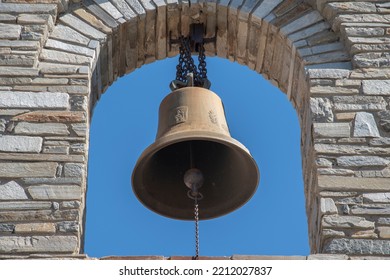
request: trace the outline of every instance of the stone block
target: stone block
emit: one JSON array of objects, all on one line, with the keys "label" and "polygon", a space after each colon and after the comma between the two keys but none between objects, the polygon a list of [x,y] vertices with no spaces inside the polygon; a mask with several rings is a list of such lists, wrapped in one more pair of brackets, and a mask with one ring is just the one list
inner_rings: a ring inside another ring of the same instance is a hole
[{"label": "stone block", "polygon": [[363,203],[363,199],[362,196],[359,195],[355,195],[351,197],[347,197],[335,198],[334,200],[336,204],[340,205],[346,205],[361,204]]},{"label": "stone block", "polygon": [[76,163],[66,163],[64,166],[64,171],[65,177],[80,177],[80,178],[84,177],[84,164]]},{"label": "stone block", "polygon": [[76,184],[80,185],[81,183],[81,178],[71,178],[58,177],[54,178],[23,178],[22,180],[25,184],[32,185],[40,185],[44,184],[55,185],[61,185]]},{"label": "stone block", "polygon": [[25,224],[17,224],[16,223],[14,232],[17,233],[28,233],[26,234],[33,233],[41,233],[39,234],[48,233],[54,233],[56,232],[56,228],[54,223],[27,223]]},{"label": "stone block", "polygon": [[88,103],[87,99],[83,96],[72,96],[71,101],[70,99],[71,108],[72,110],[77,111],[87,111],[88,109]]},{"label": "stone block", "polygon": [[11,224],[0,224],[0,233],[12,233],[14,231],[15,225]]},{"label": "stone block", "polygon": [[58,40],[74,43],[81,45],[87,46],[89,44],[90,40],[89,38],[83,35],[70,27],[60,24],[55,26],[51,34],[50,33],[50,38],[55,39],[60,39]]},{"label": "stone block", "polygon": [[353,239],[342,238],[338,239],[333,239],[326,243],[323,250],[324,253],[338,254],[357,255],[377,255],[382,256],[390,254],[390,240],[383,240],[361,239]]},{"label": "stone block", "polygon": [[70,146],[70,151],[71,153],[80,154],[84,154],[86,150],[86,147],[84,143],[75,143]]},{"label": "stone block", "polygon": [[355,95],[357,96],[336,96],[332,99],[334,99],[334,109],[338,111],[356,111],[367,110],[365,111],[372,110],[386,110],[387,103],[383,97],[377,96],[361,96]]},{"label": "stone block", "polygon": [[53,209],[48,210],[41,210],[7,211],[2,211],[0,217],[0,223],[21,222],[29,223],[30,222],[54,221],[73,220],[77,220],[79,217],[79,211],[75,209],[65,210],[59,210],[53,211]]},{"label": "stone block", "polygon": [[23,84],[30,84],[32,80],[30,79],[32,78],[22,78],[16,77],[10,78],[12,77],[8,77],[6,78],[0,78],[0,85],[6,85]]},{"label": "stone block", "polygon": [[27,188],[28,193],[30,194],[33,199],[44,200],[77,200],[81,199],[81,190],[80,186],[70,185],[39,185],[33,186]]},{"label": "stone block", "polygon": [[17,53],[16,52],[12,52],[8,54],[6,53],[1,55],[0,65],[8,67],[14,67],[12,66],[19,67],[33,67],[36,65],[36,61],[37,57],[36,58],[36,53],[32,52],[23,52],[21,51]]},{"label": "stone block", "polygon": [[[89,48],[77,45],[66,43],[52,39],[48,39],[45,44],[45,48],[68,52],[69,53],[77,54],[90,57],[94,57],[95,55],[95,51]],[[74,62],[69,62],[72,63]]]},{"label": "stone block", "polygon": [[43,49],[40,55],[40,58],[42,61],[56,63],[72,64],[79,65],[90,65],[91,61],[91,58],[86,56],[82,55],[73,54],[61,51],[51,50],[47,49]]},{"label": "stone block", "polygon": [[51,202],[33,201],[13,201],[11,202],[1,202],[0,205],[0,210],[4,211],[7,210],[36,210],[51,209],[52,205]]},{"label": "stone block", "polygon": [[361,86],[362,81],[361,80],[343,79],[338,79],[340,80],[336,80],[335,83],[336,87],[351,87],[359,89]]},{"label": "stone block", "polygon": [[63,74],[76,74],[81,66],[75,65],[61,64],[55,63],[39,62],[39,66],[38,64],[39,69],[42,74],[50,75]]},{"label": "stone block", "polygon": [[363,194],[363,198],[365,203],[390,203],[390,192],[386,192],[388,193],[369,193]]},{"label": "stone block", "polygon": [[82,94],[87,95],[89,92],[89,88],[88,86],[76,85],[62,85],[60,86],[49,86],[48,89],[49,91],[53,91],[64,92],[72,94]]},{"label": "stone block", "polygon": [[387,225],[385,226],[389,225],[390,227],[390,218],[386,217],[379,217],[377,223],[379,225]]},{"label": "stone block", "polygon": [[374,156],[342,156],[337,158],[337,162],[338,166],[347,167],[356,167],[371,166],[386,167],[389,163],[390,161],[386,159],[380,157]]},{"label": "stone block", "polygon": [[[138,15],[131,9],[134,7],[130,8],[128,3],[124,0],[114,0],[112,1],[111,1],[118,9],[123,16],[128,20],[134,19]],[[163,7],[166,5],[165,2],[154,1],[154,2],[158,7],[162,6]]]},{"label": "stone block", "polygon": [[16,16],[9,14],[0,14],[0,22],[5,23],[16,23]]},{"label": "stone block", "polygon": [[47,154],[68,154],[69,152],[69,147],[63,146],[44,146],[42,152],[42,153]]},{"label": "stone block", "polygon": [[66,209],[74,209],[79,208],[81,204],[80,201],[65,201],[61,202],[61,208]]},{"label": "stone block", "polygon": [[33,14],[44,14],[57,15],[57,5],[55,4],[38,4],[34,3],[34,5],[30,5],[14,3],[0,3],[0,10],[3,13],[22,14],[26,13]]},{"label": "stone block", "polygon": [[312,254],[307,257],[307,260],[347,260],[350,258],[346,255],[342,254]]},{"label": "stone block", "polygon": [[31,82],[31,84],[36,85],[49,85],[49,86],[54,84],[55,85],[65,85],[69,83],[69,80],[66,78],[48,78],[36,77],[38,78],[34,78]]},{"label": "stone block", "polygon": [[19,136],[5,135],[0,135],[0,151],[7,152],[31,152],[38,153],[41,151],[43,139],[40,137]]},{"label": "stone block", "polygon": [[84,4],[88,6],[88,10],[92,9],[94,13],[88,11],[84,8],[75,9],[73,13],[80,18],[81,18],[86,22],[92,27],[106,34],[110,34],[112,33],[112,29],[117,29],[118,25],[119,25],[117,21],[113,20],[113,18],[109,16],[105,13],[99,8],[95,5],[94,4],[92,0],[85,0]]},{"label": "stone block", "polygon": [[367,53],[363,53],[357,54],[353,56],[353,62],[356,67],[363,68],[390,67],[390,52],[369,52]]},{"label": "stone block", "polygon": [[37,93],[31,92],[18,92],[4,91],[0,91],[0,108],[36,108],[65,109],[69,107],[69,95],[65,93],[53,92],[41,92]]},{"label": "stone block", "polygon": [[384,146],[386,147],[390,146],[390,138],[386,137],[383,137],[379,138],[374,138],[369,141],[369,145],[376,146]]},{"label": "stone block", "polygon": [[356,114],[354,128],[354,134],[353,132],[354,137],[380,137],[380,136],[373,114],[365,112],[357,112]]},{"label": "stone block", "polygon": [[323,191],[319,194],[323,197],[334,197],[336,199],[338,197],[340,197],[355,196],[359,193],[355,192],[341,192],[343,191],[337,192],[331,192]]},{"label": "stone block", "polygon": [[57,227],[59,232],[67,232],[65,233],[72,232],[78,232],[79,230],[79,222],[69,221],[58,222]]},{"label": "stone block", "polygon": [[347,13],[349,14],[354,13],[358,14],[365,13],[376,13],[377,11],[377,7],[376,9],[375,3],[370,3],[369,1],[365,2],[343,1],[341,2],[343,3],[337,2],[333,2],[332,0],[332,3],[327,3],[325,7],[323,12],[324,12],[325,17],[329,18],[334,17],[338,14],[341,13]]},{"label": "stone block", "polygon": [[284,0],[275,0],[273,1],[262,1],[258,7],[253,11],[253,15],[252,16],[257,18],[260,21],[270,13],[276,7]]},{"label": "stone block", "polygon": [[334,118],[334,117],[332,109],[332,105],[329,99],[327,98],[310,98],[310,109],[314,120],[319,122],[323,121],[324,122],[332,122]]},{"label": "stone block", "polygon": [[320,203],[320,210],[322,215],[327,214],[337,214],[338,212],[337,208],[333,200],[334,199],[328,198],[321,198]]},{"label": "stone block", "polygon": [[375,223],[370,221],[368,221],[364,218],[363,217],[351,216],[345,216],[334,215],[330,216],[324,216],[322,220],[322,225],[323,227],[338,228],[366,229],[370,229],[375,227]]},{"label": "stone block", "polygon": [[82,155],[73,155],[51,154],[46,154],[18,153],[0,153],[0,160],[17,161],[49,161],[70,162],[85,162],[85,157]]},{"label": "stone block", "polygon": [[344,237],[345,235],[346,234],[342,231],[340,231],[332,229],[323,229],[322,232],[322,237],[325,239],[331,237]]},{"label": "stone block", "polygon": [[325,154],[342,155],[346,154],[355,155],[355,154],[360,155],[374,154],[379,155],[383,155],[387,156],[389,154],[390,150],[389,148],[377,147],[364,146],[354,145],[347,145],[325,144],[315,144],[314,147],[315,151],[320,154]]},{"label": "stone block", "polygon": [[71,253],[76,252],[78,245],[78,241],[77,237],[73,236],[33,236],[29,237],[5,236],[0,236],[0,253],[66,253]]},{"label": "stone block", "polygon": [[323,20],[323,19],[319,12],[315,10],[314,10],[310,12],[309,12],[295,20],[290,22],[282,27],[280,31],[282,33],[286,35],[293,33],[304,28],[312,25]]},{"label": "stone block", "polygon": [[390,227],[378,227],[377,229],[379,232],[379,237],[382,238],[390,238]]},{"label": "stone block", "polygon": [[309,77],[312,79],[344,79],[349,77],[351,73],[351,71],[350,70],[340,69],[309,69],[308,72]]},{"label": "stone block", "polygon": [[30,24],[43,25],[47,23],[48,21],[48,16],[46,15],[42,15],[24,14],[20,14],[17,19],[18,23],[23,24]]},{"label": "stone block", "polygon": [[105,38],[106,40],[106,35],[100,31],[91,26],[87,23],[71,14],[67,14],[59,18],[59,21],[65,24],[66,25],[70,26],[77,31],[87,37],[96,39],[102,42]]},{"label": "stone block", "polygon": [[318,186],[320,190],[330,190],[349,191],[353,190],[362,191],[366,190],[367,191],[390,191],[390,178],[373,178],[353,177],[327,176],[322,175],[318,177]]},{"label": "stone block", "polygon": [[27,163],[23,162],[0,162],[0,177],[7,178],[12,178],[35,177],[54,177],[56,173],[57,166],[58,164],[54,162],[31,162]]},{"label": "stone block", "polygon": [[352,214],[361,215],[390,215],[390,204],[371,204],[367,205],[355,205],[351,207],[351,212]]},{"label": "stone block", "polygon": [[372,230],[363,230],[357,231],[351,234],[351,237],[354,238],[364,238],[377,239],[378,237],[378,235],[374,232],[373,228]]},{"label": "stone block", "polygon": [[385,34],[384,29],[383,27],[359,27],[355,26],[357,27],[347,27],[346,26],[345,31],[349,38],[350,37],[354,36],[355,37],[365,36],[368,37],[383,36]]},{"label": "stone block", "polygon": [[313,69],[343,69],[352,70],[353,67],[351,62],[327,62],[329,63],[312,64],[304,66],[305,71],[307,71]]},{"label": "stone block", "polygon": [[350,77],[354,79],[388,79],[390,76],[390,69],[384,68],[362,68],[360,69],[354,69],[352,72]]},{"label": "stone block", "polygon": [[28,199],[27,195],[25,193],[24,189],[18,184],[15,181],[11,181],[5,184],[1,185],[0,186],[0,200],[23,200]]},{"label": "stone block", "polygon": [[[308,65],[315,65],[325,63],[337,63],[340,61],[344,61],[349,60],[350,55],[345,51],[343,50],[337,50],[339,51],[335,51],[327,53],[321,53],[309,56],[305,56],[304,58],[304,62]],[[342,93],[349,94],[353,94],[358,91],[354,90],[356,89],[351,89],[350,91],[346,91],[339,88],[337,91],[342,91]]]},{"label": "stone block", "polygon": [[69,135],[70,133],[66,125],[61,123],[37,123],[21,122],[16,125],[14,130],[15,134],[41,135]]},{"label": "stone block", "polygon": [[390,112],[389,110],[385,110],[377,113],[377,114],[379,118],[379,125],[384,131],[389,132],[390,132]]},{"label": "stone block", "polygon": [[329,160],[325,158],[318,158],[317,157],[316,162],[317,167],[332,167],[333,164],[332,161]]},{"label": "stone block", "polygon": [[[308,56],[318,54],[322,54],[327,53],[333,51],[340,51],[344,49],[344,45],[342,43],[338,42],[334,42],[328,44],[313,46],[311,47],[301,48],[297,50],[300,54],[302,56]],[[334,74],[333,74],[333,76],[338,76]],[[349,70],[344,70],[347,71]]]},{"label": "stone block", "polygon": [[363,80],[362,82],[362,86],[363,94],[372,95],[390,95],[390,81],[386,80]]},{"label": "stone block", "polygon": [[38,122],[57,122],[61,123],[70,122],[74,123],[77,122],[82,122],[86,120],[86,116],[84,112],[62,111],[50,111],[44,110],[46,111],[35,111],[22,114],[16,116],[12,118],[13,121],[17,121]]},{"label": "stone block", "polygon": [[108,2],[104,0],[94,0],[95,4],[96,3],[112,17],[115,19],[119,19],[123,17],[123,16],[114,5],[110,2]]},{"label": "stone block", "polygon": [[[20,67],[0,67],[0,76],[22,77],[33,77],[38,76],[38,74],[39,70],[34,68]],[[0,47],[2,47],[1,40],[0,42]]]},{"label": "stone block", "polygon": [[327,168],[319,168],[318,170],[318,174],[325,175],[329,175],[346,176],[350,176],[355,174],[355,171],[349,169],[345,169]]},{"label": "stone block", "polygon": [[320,137],[330,138],[337,137],[350,137],[350,124],[348,123],[315,123],[313,124],[314,134],[315,136]]},{"label": "stone block", "polygon": [[20,37],[22,28],[21,25],[12,24],[8,24],[0,23],[0,39],[5,39],[18,40]]},{"label": "stone block", "polygon": [[87,131],[87,127],[86,124],[81,123],[79,124],[72,124],[71,126],[73,130],[76,134],[78,136],[86,136]]}]

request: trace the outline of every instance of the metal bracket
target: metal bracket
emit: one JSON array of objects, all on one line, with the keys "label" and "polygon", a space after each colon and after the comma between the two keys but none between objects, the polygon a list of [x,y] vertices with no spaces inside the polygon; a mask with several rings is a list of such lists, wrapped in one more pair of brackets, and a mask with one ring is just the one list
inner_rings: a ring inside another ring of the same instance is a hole
[{"label": "metal bracket", "polygon": [[[214,43],[216,42],[216,38],[215,36],[211,38],[205,38],[204,35],[205,28],[203,23],[195,23],[190,25],[190,35],[189,35],[191,51],[192,52],[198,53],[199,51],[199,46],[202,44]],[[173,49],[172,48],[172,45],[181,43],[180,38],[174,39],[173,40],[171,33],[173,32],[170,32],[169,39],[169,50]]]}]

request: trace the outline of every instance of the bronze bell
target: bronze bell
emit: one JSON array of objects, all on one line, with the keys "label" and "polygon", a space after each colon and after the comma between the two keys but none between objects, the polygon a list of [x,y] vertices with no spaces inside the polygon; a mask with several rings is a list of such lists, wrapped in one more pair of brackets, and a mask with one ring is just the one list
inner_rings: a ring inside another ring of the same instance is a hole
[{"label": "bronze bell", "polygon": [[192,194],[186,186],[194,179],[202,185],[199,191],[199,219],[204,220],[218,217],[231,212],[245,204],[253,195],[256,190],[259,180],[259,173],[256,163],[245,146],[230,136],[221,99],[213,92],[204,88],[196,87],[186,87],[172,91],[160,104],[158,130],[155,142],[144,151],[136,163],[132,176],[132,185],[137,198],[149,209],[167,217],[184,220],[194,220],[194,201],[188,198]]}]

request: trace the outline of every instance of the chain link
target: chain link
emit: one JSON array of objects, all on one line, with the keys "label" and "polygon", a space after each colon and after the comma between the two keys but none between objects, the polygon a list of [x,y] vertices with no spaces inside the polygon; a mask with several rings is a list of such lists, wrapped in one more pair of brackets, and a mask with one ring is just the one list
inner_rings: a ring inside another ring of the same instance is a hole
[{"label": "chain link", "polygon": [[194,215],[195,213],[195,245],[196,253],[194,258],[196,261],[199,257],[199,209],[198,200],[199,199],[195,198]]},{"label": "chain link", "polygon": [[203,43],[199,44],[198,67],[196,66],[192,55],[190,43],[190,38],[181,36],[180,39],[179,58],[179,62],[176,68],[176,81],[179,81],[183,85],[188,83],[188,74],[192,73],[194,82],[193,86],[203,87],[210,88],[210,83],[207,79],[206,60],[204,45]]}]

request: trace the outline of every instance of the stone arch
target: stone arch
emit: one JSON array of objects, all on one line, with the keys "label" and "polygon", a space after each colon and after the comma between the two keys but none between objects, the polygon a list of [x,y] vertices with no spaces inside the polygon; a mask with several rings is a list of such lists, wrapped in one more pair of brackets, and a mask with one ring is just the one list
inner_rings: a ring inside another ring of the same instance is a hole
[{"label": "stone arch", "polygon": [[[388,73],[376,67],[388,64],[384,36],[387,31],[386,5],[369,1],[362,3],[324,0],[310,1],[293,0],[263,1],[240,0],[199,2],[147,0],[85,0],[79,2],[58,1],[57,5],[0,3],[3,24],[0,28],[11,28],[4,44],[11,51],[2,64],[14,66],[13,72],[3,68],[0,74],[6,77],[0,99],[1,108],[7,108],[4,129],[11,144],[3,144],[2,151],[13,153],[2,158],[0,177],[6,179],[6,189],[19,194],[11,198],[16,206],[18,200],[44,200],[47,204],[39,206],[36,212],[9,214],[6,234],[1,240],[0,252],[32,253],[37,252],[77,254],[82,248],[84,202],[89,119],[94,105],[106,88],[117,78],[147,63],[177,54],[177,47],[169,44],[169,39],[188,34],[190,22],[205,23],[207,37],[217,36],[216,44],[207,44],[206,53],[237,61],[260,73],[285,92],[298,112],[302,130],[302,147],[306,202],[312,252],[357,255],[390,255],[389,222],[377,215],[386,215],[388,208],[387,150],[388,118],[387,103]],[[26,232],[38,236],[33,242],[26,239]],[[61,194],[54,185],[62,184]],[[380,37],[367,43],[367,37]],[[16,232],[17,236],[8,237],[9,232]],[[12,80],[11,75],[19,76],[19,80]],[[20,244],[16,250],[11,243]],[[39,153],[22,155],[21,152]]]},{"label": "stone arch", "polygon": [[[85,1],[80,4],[68,7],[68,12],[58,18],[58,22],[43,48],[40,58],[42,63],[51,62],[50,56],[58,59],[61,51],[70,51],[66,44],[58,44],[58,40],[68,40],[56,30],[71,28],[83,36],[92,37],[88,45],[94,44],[99,49],[91,91],[91,109],[108,86],[118,77],[130,72],[144,64],[178,54],[178,46],[169,43],[169,38],[176,39],[181,35],[188,36],[190,23],[204,23],[207,37],[216,37],[216,44],[206,44],[206,55],[217,56],[239,62],[260,73],[287,94],[298,113],[303,131],[309,121],[308,91],[305,79],[306,70],[322,68],[347,69],[351,68],[350,58],[337,34],[332,31],[329,24],[318,11],[302,1],[279,1],[249,2],[237,1],[222,3],[207,3],[176,2],[166,5],[162,2],[154,1],[126,2],[122,1],[102,2]],[[309,148],[308,139],[302,139],[304,147]],[[72,59],[81,54],[74,50]]]}]

